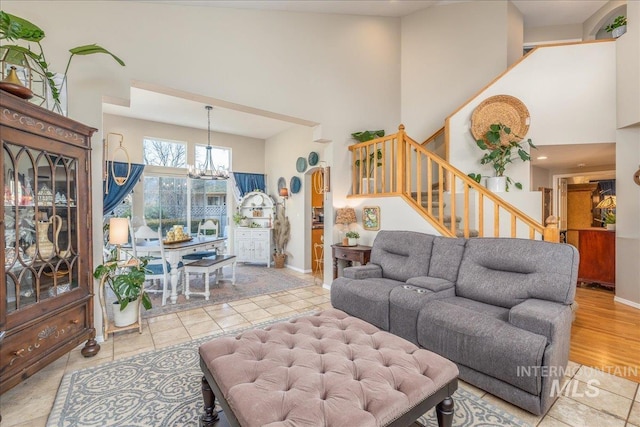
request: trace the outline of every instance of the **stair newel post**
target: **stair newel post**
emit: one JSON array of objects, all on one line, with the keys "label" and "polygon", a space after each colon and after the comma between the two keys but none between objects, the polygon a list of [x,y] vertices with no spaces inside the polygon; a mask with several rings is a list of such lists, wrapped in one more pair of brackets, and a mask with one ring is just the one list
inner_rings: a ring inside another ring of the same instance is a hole
[{"label": "stair newel post", "polygon": [[401,123],[398,128],[397,140],[398,140],[397,148],[396,169],[396,178],[399,192],[402,194],[407,194],[406,187],[404,171],[403,165],[405,164],[406,154],[406,141],[405,126]]},{"label": "stair newel post", "polygon": [[557,243],[560,241],[559,236],[558,221],[557,217],[551,215],[545,219],[545,227],[543,233],[543,240],[546,241]]}]

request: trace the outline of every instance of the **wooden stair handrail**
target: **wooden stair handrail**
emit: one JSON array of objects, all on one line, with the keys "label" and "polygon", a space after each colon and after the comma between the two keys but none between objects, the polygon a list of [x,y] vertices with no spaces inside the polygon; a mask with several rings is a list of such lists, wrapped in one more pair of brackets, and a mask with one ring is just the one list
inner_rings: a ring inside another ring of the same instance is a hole
[{"label": "wooden stair handrail", "polygon": [[[551,223],[546,227],[484,187],[407,135],[402,124],[397,133],[352,145],[348,147],[352,154],[352,163],[359,158],[367,158],[378,150],[382,152],[381,167],[374,166],[371,177],[374,182],[373,190],[356,186],[356,181],[364,178],[367,173],[361,167],[359,173],[353,168],[352,194],[347,197],[392,196],[400,196],[436,228],[442,235],[455,236],[459,231],[467,238],[470,232],[468,222],[477,220],[479,236],[484,236],[485,201],[492,202],[494,219],[493,230],[495,236],[500,236],[500,215],[504,212],[510,219],[510,234],[515,237],[517,224],[521,224],[529,230],[529,238],[535,238],[537,232],[544,240],[558,241],[557,225]],[[445,225],[444,204],[445,182],[453,188],[449,194],[450,225]],[[476,190],[479,203],[476,214],[470,215],[470,189]],[[456,197],[463,196],[461,209],[462,221],[458,229]],[[433,206],[434,190],[438,191],[439,202],[435,212]],[[456,180],[462,183],[462,194],[456,191]],[[428,207],[421,205],[425,200]],[[437,174],[434,181],[433,172]],[[426,200],[422,197],[424,192]]]}]

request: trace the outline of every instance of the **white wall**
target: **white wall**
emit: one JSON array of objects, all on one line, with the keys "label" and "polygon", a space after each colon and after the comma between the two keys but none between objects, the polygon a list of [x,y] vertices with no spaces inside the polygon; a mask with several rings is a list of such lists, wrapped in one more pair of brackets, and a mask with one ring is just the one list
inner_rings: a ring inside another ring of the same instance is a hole
[{"label": "white wall", "polygon": [[467,99],[488,83],[507,67],[507,2],[489,1],[472,1],[434,6],[402,18],[402,96],[401,115],[408,135],[420,142],[442,127],[446,118]]},{"label": "white wall", "polygon": [[627,5],[627,16],[629,23],[627,33],[616,40],[617,60],[617,120],[618,126],[616,152],[616,188],[617,200],[616,217],[616,300],[640,307],[640,235],[640,187],[635,184],[632,178],[634,173],[640,168],[640,27],[636,24],[640,22],[640,2],[630,1]]},{"label": "white wall", "polygon": [[524,25],[522,13],[519,10],[510,0],[507,4],[507,65],[511,65],[520,59],[523,54]]},{"label": "white wall", "polygon": [[[180,126],[107,114],[104,113],[102,127],[105,139],[108,133],[121,133],[124,137],[124,146],[128,151],[133,163],[143,163],[143,138],[148,137],[184,142],[188,143],[188,159],[192,159],[196,144],[207,145],[207,130]],[[232,161],[231,170],[241,172],[264,173],[265,144],[264,140],[242,136],[216,132],[211,131],[211,145],[230,148],[232,153]],[[111,137],[109,144],[109,149],[112,154],[118,144],[118,137]]]},{"label": "white wall", "polygon": [[532,191],[536,190],[540,187],[552,188],[552,177],[549,170],[539,167],[531,166],[531,183],[530,188]]},{"label": "white wall", "polygon": [[[130,81],[137,80],[315,121],[322,124],[322,137],[333,141],[328,161],[332,167],[335,194],[346,195],[351,165],[345,154],[351,132],[373,127],[394,129],[400,121],[400,19],[392,18],[247,10],[151,3],[102,1],[80,2],[75,1],[33,2],[5,0],[2,5],[3,10],[34,22],[45,31],[44,49],[53,70],[64,70],[69,48],[88,43],[98,43],[121,57],[128,65],[122,68],[106,56],[75,58],[69,74],[69,117],[98,128],[102,128],[101,100],[104,95],[128,99]],[[99,190],[101,179],[102,129],[93,138],[93,224],[101,224],[102,194]],[[101,239],[95,238],[94,245],[95,263],[100,261]],[[100,315],[96,312],[96,328],[100,330]]]},{"label": "white wall", "polygon": [[[508,94],[520,99],[527,107],[531,117],[528,135],[536,145],[581,144],[615,141],[615,45],[609,42],[596,42],[587,44],[539,48],[457,112],[450,120],[450,162],[459,169],[469,172],[476,171],[489,176],[493,174],[490,165],[480,166],[479,161],[483,153],[476,145],[470,131],[470,121],[472,113],[479,103],[493,95]],[[530,164],[516,160],[505,172],[511,178],[522,183],[524,188],[530,188]]]},{"label": "white wall", "polygon": [[[290,222],[291,230],[291,239],[287,247],[287,266],[300,271],[306,271],[310,269],[311,255],[309,251],[310,234],[311,224],[307,221],[310,216],[304,214],[310,211],[311,202],[310,193],[304,190],[309,186],[311,177],[303,172],[301,173],[296,170],[296,162],[299,157],[306,159],[311,151],[318,152],[321,161],[327,161],[324,151],[325,144],[312,142],[313,130],[302,126],[297,126],[266,140],[265,163],[269,192],[272,197],[280,203],[281,200],[277,193],[277,182],[280,177],[285,178],[290,195],[286,203],[286,212]],[[291,193],[290,183],[293,176],[300,178],[302,183],[301,191],[295,194]]]}]

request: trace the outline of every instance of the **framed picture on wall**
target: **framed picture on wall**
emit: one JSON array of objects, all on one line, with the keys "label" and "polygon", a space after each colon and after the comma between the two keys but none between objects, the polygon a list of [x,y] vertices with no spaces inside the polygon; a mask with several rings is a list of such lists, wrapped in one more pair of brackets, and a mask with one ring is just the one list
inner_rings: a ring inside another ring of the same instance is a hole
[{"label": "framed picture on wall", "polygon": [[362,214],[363,228],[366,230],[380,230],[380,207],[376,206],[364,206],[363,209]]}]

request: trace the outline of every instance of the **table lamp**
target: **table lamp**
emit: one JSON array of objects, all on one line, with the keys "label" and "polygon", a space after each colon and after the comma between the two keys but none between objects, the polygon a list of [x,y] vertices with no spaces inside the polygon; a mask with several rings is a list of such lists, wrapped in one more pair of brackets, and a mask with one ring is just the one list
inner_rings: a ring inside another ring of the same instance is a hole
[{"label": "table lamp", "polygon": [[614,226],[609,226],[615,223],[615,217],[613,214],[613,212],[616,207],[616,195],[610,195],[601,200],[596,206],[597,209],[603,209],[605,213],[604,217],[606,221],[601,221],[606,223],[608,229],[614,229]]},{"label": "table lamp", "polygon": [[[336,210],[336,219],[335,223],[344,225],[345,231],[349,230],[349,225],[356,222],[356,214],[354,208],[347,207],[345,208],[340,208]],[[342,244],[345,245],[349,243],[347,239],[344,235],[342,238]]]},{"label": "table lamp", "polygon": [[121,245],[128,242],[129,233],[128,218],[118,218],[112,217],[109,221],[109,243],[117,246],[117,256],[116,261],[120,261],[120,249]]}]

